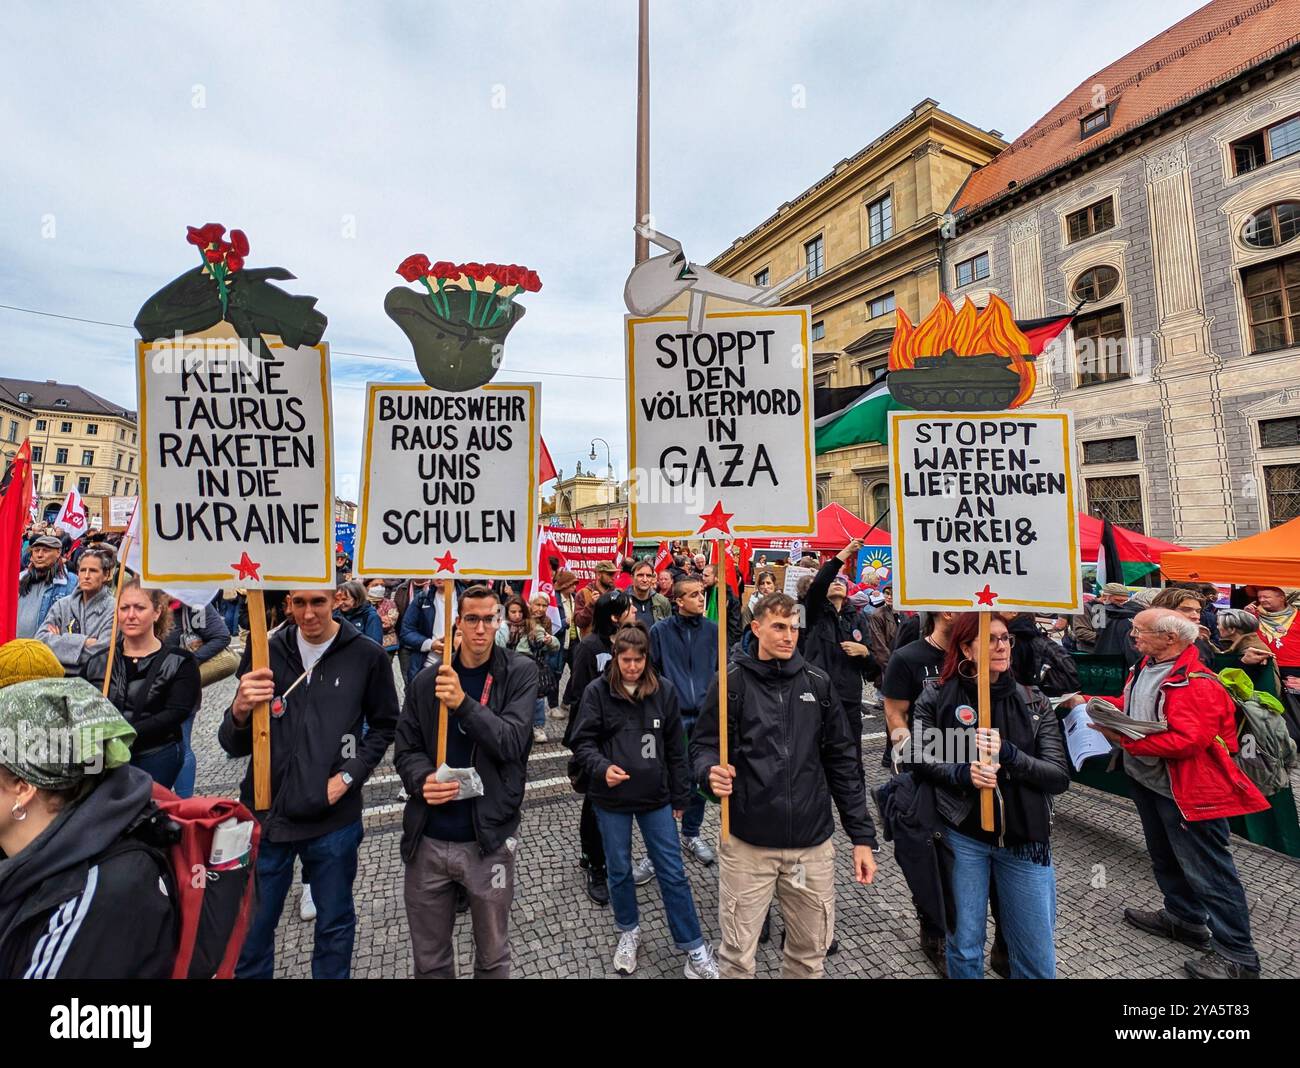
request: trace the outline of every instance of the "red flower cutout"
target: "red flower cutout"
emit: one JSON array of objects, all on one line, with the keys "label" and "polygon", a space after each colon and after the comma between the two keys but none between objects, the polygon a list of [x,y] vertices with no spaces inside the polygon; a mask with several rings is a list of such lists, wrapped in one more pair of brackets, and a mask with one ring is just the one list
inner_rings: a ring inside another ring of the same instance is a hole
[{"label": "red flower cutout", "polygon": [[409,282],[413,282],[430,273],[431,265],[429,258],[423,254],[414,254],[409,256],[399,264],[396,272]]},{"label": "red flower cutout", "polygon": [[525,291],[530,292],[538,292],[542,287],[541,280],[535,271],[529,269],[524,271],[522,279],[520,283]]},{"label": "red flower cutout", "polygon": [[241,259],[249,254],[249,243],[246,234],[241,230],[235,229],[230,232],[230,242],[234,252]]},{"label": "red flower cutout", "polygon": [[482,281],[486,278],[488,273],[484,266],[479,263],[472,262],[460,265],[460,271],[465,275],[477,281]]},{"label": "red flower cutout", "polygon": [[221,262],[225,255],[217,248],[208,248],[204,253],[205,259],[210,263],[216,264]]},{"label": "red flower cutout", "polygon": [[241,270],[244,264],[244,258],[236,252],[231,252],[226,257],[226,266],[228,271],[232,273]]},{"label": "red flower cutout", "polygon": [[461,275],[457,265],[449,261],[439,261],[434,263],[427,273],[436,278],[453,281],[459,279]]}]

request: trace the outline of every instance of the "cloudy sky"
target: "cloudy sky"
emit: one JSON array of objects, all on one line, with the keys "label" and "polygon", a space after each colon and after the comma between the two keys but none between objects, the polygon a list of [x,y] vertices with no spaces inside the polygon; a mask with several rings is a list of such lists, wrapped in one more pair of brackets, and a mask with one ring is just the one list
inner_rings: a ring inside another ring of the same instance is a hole
[{"label": "cloudy sky", "polygon": [[[214,221],[249,233],[251,266],[285,266],[298,277],[285,288],[314,295],[330,320],[339,494],[355,500],[364,382],[418,379],[408,342],[381,309],[398,261],[417,250],[438,259],[516,262],[536,268],[545,284],[509,340],[503,377],[543,382],[543,430],[556,464],[567,472],[587,456],[593,434],[608,439],[620,474],[627,464],[622,376],[622,287],[632,256],[636,0],[537,0],[533,3],[373,2],[72,5],[42,1],[6,3],[0,102],[7,145],[0,213],[0,341],[0,375],[78,383],[135,408],[131,323],[144,299],[197,261],[184,227]],[[683,239],[690,257],[704,262],[929,97],[973,124],[1014,137],[1086,77],[1200,6],[1191,0],[1048,0],[1044,3],[823,0],[652,0],[652,209],[660,228]]]}]

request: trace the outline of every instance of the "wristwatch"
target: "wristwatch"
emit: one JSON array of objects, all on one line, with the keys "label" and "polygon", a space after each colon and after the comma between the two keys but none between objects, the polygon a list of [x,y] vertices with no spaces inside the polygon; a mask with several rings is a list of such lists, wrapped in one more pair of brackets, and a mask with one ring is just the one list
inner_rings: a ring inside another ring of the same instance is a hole
[{"label": "wristwatch", "polygon": [[351,774],[345,771],[340,773],[340,777],[346,787],[350,788],[352,785],[354,780]]}]

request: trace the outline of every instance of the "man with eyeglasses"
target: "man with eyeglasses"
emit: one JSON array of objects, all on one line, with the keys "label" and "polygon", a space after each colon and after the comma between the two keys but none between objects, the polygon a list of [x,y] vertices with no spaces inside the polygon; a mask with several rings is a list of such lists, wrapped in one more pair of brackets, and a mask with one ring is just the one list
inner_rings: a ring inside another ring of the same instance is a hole
[{"label": "man with eyeglasses", "polygon": [[[518,828],[525,787],[538,682],[537,662],[495,644],[501,604],[492,588],[475,584],[460,595],[451,662],[435,655],[408,687],[397,729],[394,762],[407,794],[400,851],[405,865],[404,893],[416,978],[455,978],[456,967],[453,937],[457,885],[468,894],[475,948],[475,978],[510,978],[509,916],[513,897]],[[474,768],[482,784],[482,796],[463,798],[460,781],[438,781],[436,762],[440,702],[447,705],[446,765],[452,769]]]},{"label": "man with eyeglasses", "polygon": [[[343,627],[333,616],[334,590],[292,590],[285,603],[290,619],[268,637],[269,667],[251,670],[251,641],[243,653],[235,697],[220,726],[217,739],[231,757],[247,757],[253,752],[252,709],[261,702],[270,702],[271,805],[256,814],[263,827],[257,864],[258,904],[235,971],[238,978],[272,978],[275,932],[293,878],[294,860],[300,857],[316,909],[312,978],[349,978],[356,924],[353,891],[362,836],[362,787],[393,741],[398,709],[393,673],[384,650],[351,626]],[[254,809],[253,768],[250,760],[241,785],[241,801]]]}]

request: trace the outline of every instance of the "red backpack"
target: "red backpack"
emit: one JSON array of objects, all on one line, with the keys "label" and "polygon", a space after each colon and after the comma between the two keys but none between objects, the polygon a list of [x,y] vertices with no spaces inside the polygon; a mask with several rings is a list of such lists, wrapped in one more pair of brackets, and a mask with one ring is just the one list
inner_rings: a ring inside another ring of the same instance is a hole
[{"label": "red backpack", "polygon": [[[173,826],[165,852],[171,868],[179,916],[177,953],[172,975],[173,979],[196,978],[233,978],[236,963],[251,920],[254,894],[254,873],[260,838],[260,826],[246,807],[233,799],[200,797],[182,799],[155,782],[152,801]],[[252,822],[251,843],[246,853],[219,863],[211,863],[214,837],[220,824],[232,819]]]}]

